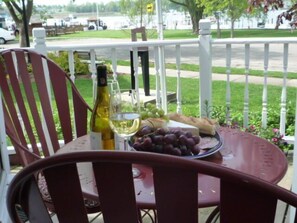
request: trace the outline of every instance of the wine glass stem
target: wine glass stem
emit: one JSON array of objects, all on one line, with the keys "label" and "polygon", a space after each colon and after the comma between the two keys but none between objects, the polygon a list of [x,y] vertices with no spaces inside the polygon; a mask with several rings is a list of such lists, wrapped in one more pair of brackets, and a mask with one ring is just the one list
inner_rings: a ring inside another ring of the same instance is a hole
[{"label": "wine glass stem", "polygon": [[127,146],[128,141],[127,138],[124,137],[124,151],[128,151],[128,144]]},{"label": "wine glass stem", "polygon": [[[139,169],[135,168],[137,167],[132,167],[133,178],[135,178],[139,177],[141,173],[140,173]],[[124,151],[128,151],[128,145],[129,147],[128,142],[128,138],[124,137]]]}]

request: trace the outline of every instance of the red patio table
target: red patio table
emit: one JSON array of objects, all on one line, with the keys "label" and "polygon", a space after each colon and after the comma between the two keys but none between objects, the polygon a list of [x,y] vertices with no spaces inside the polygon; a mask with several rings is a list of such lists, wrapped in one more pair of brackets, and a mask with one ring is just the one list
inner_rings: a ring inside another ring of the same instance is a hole
[{"label": "red patio table", "polygon": [[[216,153],[208,157],[202,159],[219,164],[245,173],[250,174],[270,182],[276,183],[280,181],[286,173],[288,165],[285,154],[276,146],[266,140],[245,132],[239,130],[228,128],[217,129],[223,140],[223,148]],[[138,204],[140,209],[155,209],[155,204],[154,191],[152,177],[151,178],[152,173],[151,169],[145,166],[136,165],[141,172],[141,175],[134,179],[135,183],[135,191]],[[198,195],[199,199],[199,207],[209,207],[218,205],[220,200],[220,192],[219,179],[205,175],[199,174],[199,191]],[[82,187],[86,197],[87,198],[98,200],[98,196],[97,191],[94,185],[91,168],[90,164],[81,164],[80,171]],[[60,153],[82,150],[90,150],[90,145],[89,136],[85,135],[65,145],[59,152]]]}]

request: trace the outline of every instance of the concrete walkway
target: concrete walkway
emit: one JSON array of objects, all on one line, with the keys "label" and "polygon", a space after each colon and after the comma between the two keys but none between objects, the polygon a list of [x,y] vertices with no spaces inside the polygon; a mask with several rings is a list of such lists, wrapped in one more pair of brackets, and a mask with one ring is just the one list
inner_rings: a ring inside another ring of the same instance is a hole
[{"label": "concrete walkway", "polygon": [[[181,70],[181,72],[180,76],[184,78],[197,78],[201,77],[199,72]],[[245,83],[245,79],[246,79],[245,75],[230,74],[230,81],[236,83]],[[268,77],[268,85],[278,86],[282,86],[283,84],[283,79],[281,78]],[[257,84],[262,85],[264,81],[264,78],[262,77],[249,75],[248,79],[249,83]],[[212,79],[215,81],[225,81],[227,80],[227,76],[228,75],[224,74],[213,73]],[[128,66],[118,66],[117,68],[117,72],[120,73],[126,73],[124,74],[130,73],[130,67]],[[287,79],[287,86],[290,87],[297,87],[297,76],[296,79]],[[166,75],[172,77],[177,77],[177,70],[170,69],[166,69]],[[149,74],[154,75],[156,72],[154,68],[150,68]],[[138,71],[141,72],[141,66]]]}]

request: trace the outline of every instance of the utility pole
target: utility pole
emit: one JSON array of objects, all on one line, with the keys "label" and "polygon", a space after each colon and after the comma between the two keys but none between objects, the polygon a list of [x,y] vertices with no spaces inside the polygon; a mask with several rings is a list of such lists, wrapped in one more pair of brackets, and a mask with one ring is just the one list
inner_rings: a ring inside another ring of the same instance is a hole
[{"label": "utility pole", "polygon": [[97,27],[96,29],[99,30],[100,23],[99,14],[99,6],[97,2],[96,5],[96,21],[97,25],[96,23]]}]

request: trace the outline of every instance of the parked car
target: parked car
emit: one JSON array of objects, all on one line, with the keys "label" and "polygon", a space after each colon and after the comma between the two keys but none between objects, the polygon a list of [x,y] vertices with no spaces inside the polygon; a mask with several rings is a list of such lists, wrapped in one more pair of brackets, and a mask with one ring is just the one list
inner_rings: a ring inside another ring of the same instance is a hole
[{"label": "parked car", "polygon": [[88,26],[88,30],[105,30],[107,29],[107,25],[101,20],[94,22],[89,22]]},{"label": "parked car", "polygon": [[15,36],[14,31],[9,31],[5,29],[1,28],[0,29],[0,44],[4,44],[8,41],[15,40],[16,37]]},{"label": "parked car", "polygon": [[257,25],[258,28],[265,28],[265,22],[258,22]]}]

